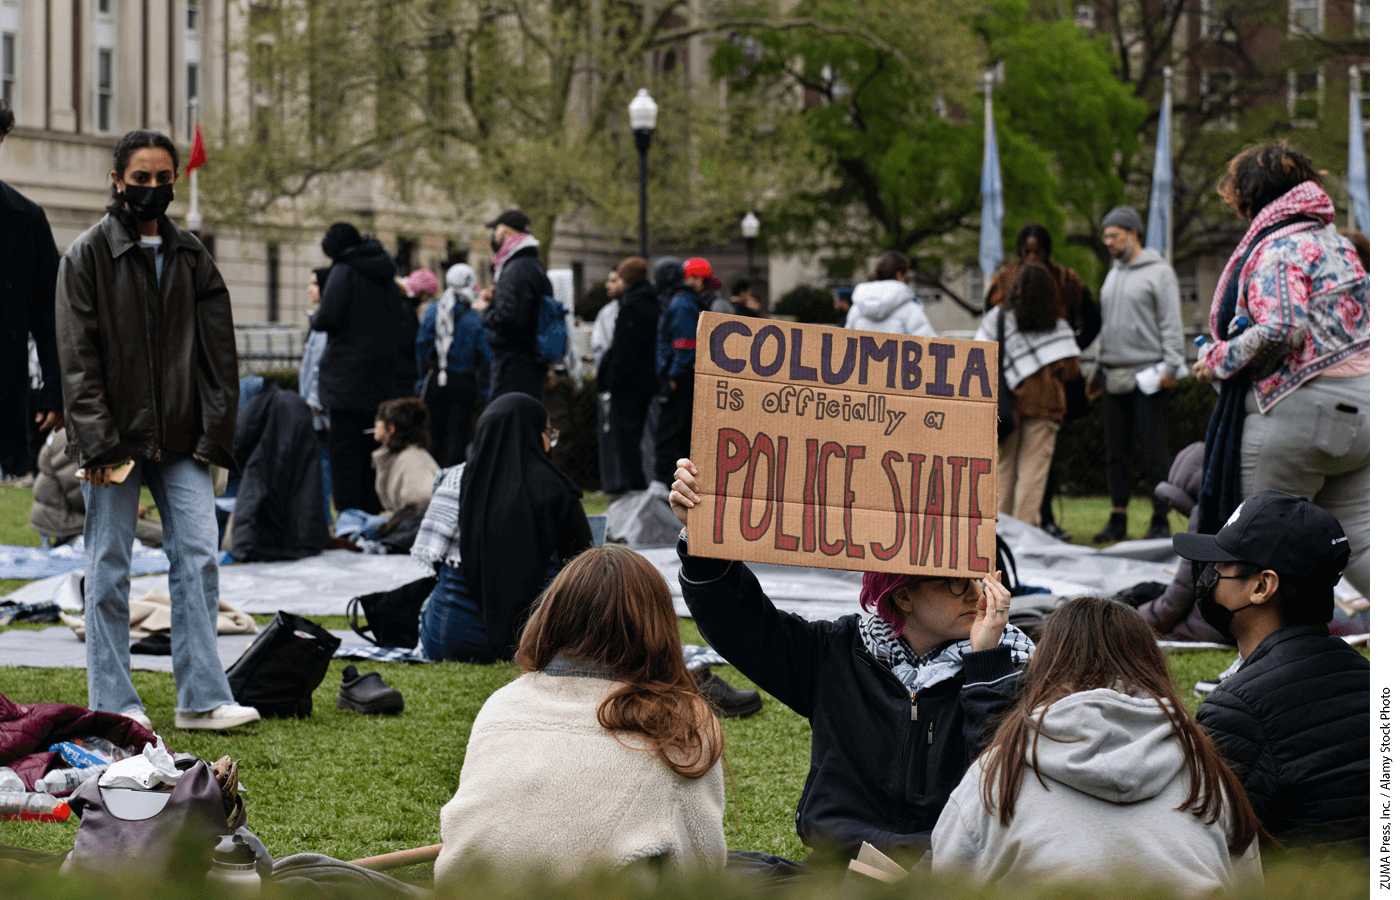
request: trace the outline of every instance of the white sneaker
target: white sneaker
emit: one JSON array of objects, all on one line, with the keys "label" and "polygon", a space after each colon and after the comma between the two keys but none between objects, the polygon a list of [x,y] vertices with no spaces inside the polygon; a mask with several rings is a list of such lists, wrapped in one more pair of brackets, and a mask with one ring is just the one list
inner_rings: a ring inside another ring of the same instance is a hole
[{"label": "white sneaker", "polygon": [[152,730],[152,723],[150,719],[141,708],[133,707],[121,712],[120,715],[133,720],[148,730]]},{"label": "white sneaker", "polygon": [[222,730],[259,721],[261,717],[256,709],[235,704],[226,704],[210,711],[191,713],[182,713],[177,711],[175,715],[175,728],[189,730],[199,729],[210,730]]}]

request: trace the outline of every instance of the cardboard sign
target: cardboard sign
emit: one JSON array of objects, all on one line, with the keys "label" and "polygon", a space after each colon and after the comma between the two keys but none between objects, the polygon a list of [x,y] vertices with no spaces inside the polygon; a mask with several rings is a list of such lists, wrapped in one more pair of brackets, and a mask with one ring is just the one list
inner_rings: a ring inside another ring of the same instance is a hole
[{"label": "cardboard sign", "polygon": [[689,550],[699,556],[856,570],[978,577],[995,571],[998,358],[996,343],[918,337],[704,313],[698,325],[692,459],[698,469],[702,501],[689,515]]}]

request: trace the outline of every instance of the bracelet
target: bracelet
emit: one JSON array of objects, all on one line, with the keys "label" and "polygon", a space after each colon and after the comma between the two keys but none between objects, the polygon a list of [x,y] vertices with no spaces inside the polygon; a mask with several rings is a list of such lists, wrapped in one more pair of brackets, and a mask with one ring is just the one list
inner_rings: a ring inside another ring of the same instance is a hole
[{"label": "bracelet", "polygon": [[679,534],[679,540],[688,543],[688,526],[683,526]]}]

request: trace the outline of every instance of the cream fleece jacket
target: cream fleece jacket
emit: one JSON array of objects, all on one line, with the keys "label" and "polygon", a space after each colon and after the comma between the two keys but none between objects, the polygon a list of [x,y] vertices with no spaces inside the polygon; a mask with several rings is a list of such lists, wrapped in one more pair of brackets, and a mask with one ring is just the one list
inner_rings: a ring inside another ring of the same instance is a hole
[{"label": "cream fleece jacket", "polygon": [[376,491],[385,515],[392,516],[402,510],[409,510],[411,515],[425,512],[431,499],[434,478],[440,466],[426,449],[418,445],[411,445],[395,454],[385,446],[378,447],[371,456],[376,472]]},{"label": "cream fleece jacket", "polygon": [[1257,841],[1237,860],[1228,852],[1227,816],[1210,825],[1178,808],[1188,796],[1189,780],[1184,754],[1165,713],[1152,700],[1102,688],[1071,695],[1049,706],[1035,749],[1044,787],[1027,765],[1011,823],[1005,827],[982,804],[980,792],[984,768],[980,757],[953,792],[932,834],[933,866],[986,882],[1001,880],[1099,882],[1128,877],[1135,884],[1162,884],[1186,895],[1202,896],[1237,882],[1263,887]]},{"label": "cream fleece jacket", "polygon": [[437,885],[463,876],[473,863],[486,864],[498,872],[541,871],[563,880],[598,866],[621,867],[643,858],[665,856],[671,867],[722,869],[727,849],[723,830],[724,790],[721,764],[697,780],[674,773],[647,750],[644,739],[626,734],[621,742],[597,722],[597,704],[618,685],[607,679],[528,673],[494,693],[485,703],[473,724],[457,792],[441,811],[443,849],[434,867]]}]

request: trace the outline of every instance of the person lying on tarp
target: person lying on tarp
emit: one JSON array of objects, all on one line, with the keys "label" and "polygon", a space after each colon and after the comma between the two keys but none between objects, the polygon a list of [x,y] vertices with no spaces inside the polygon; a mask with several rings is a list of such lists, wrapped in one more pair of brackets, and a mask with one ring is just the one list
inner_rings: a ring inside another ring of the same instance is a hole
[{"label": "person lying on tarp", "polygon": [[[853,858],[864,841],[906,865],[923,855],[948,796],[984,745],[989,721],[1015,701],[1024,665],[1035,648],[1029,638],[1008,622],[1010,595],[998,576],[978,580],[866,572],[860,602],[867,612],[814,623],[775,608],[746,564],[690,556],[685,527],[677,544],[683,598],[706,641],[741,672],[812,723],[811,768],[797,810],[797,832],[805,845]],[[669,503],[683,526],[700,497],[701,474],[689,459],[678,459]]]}]

